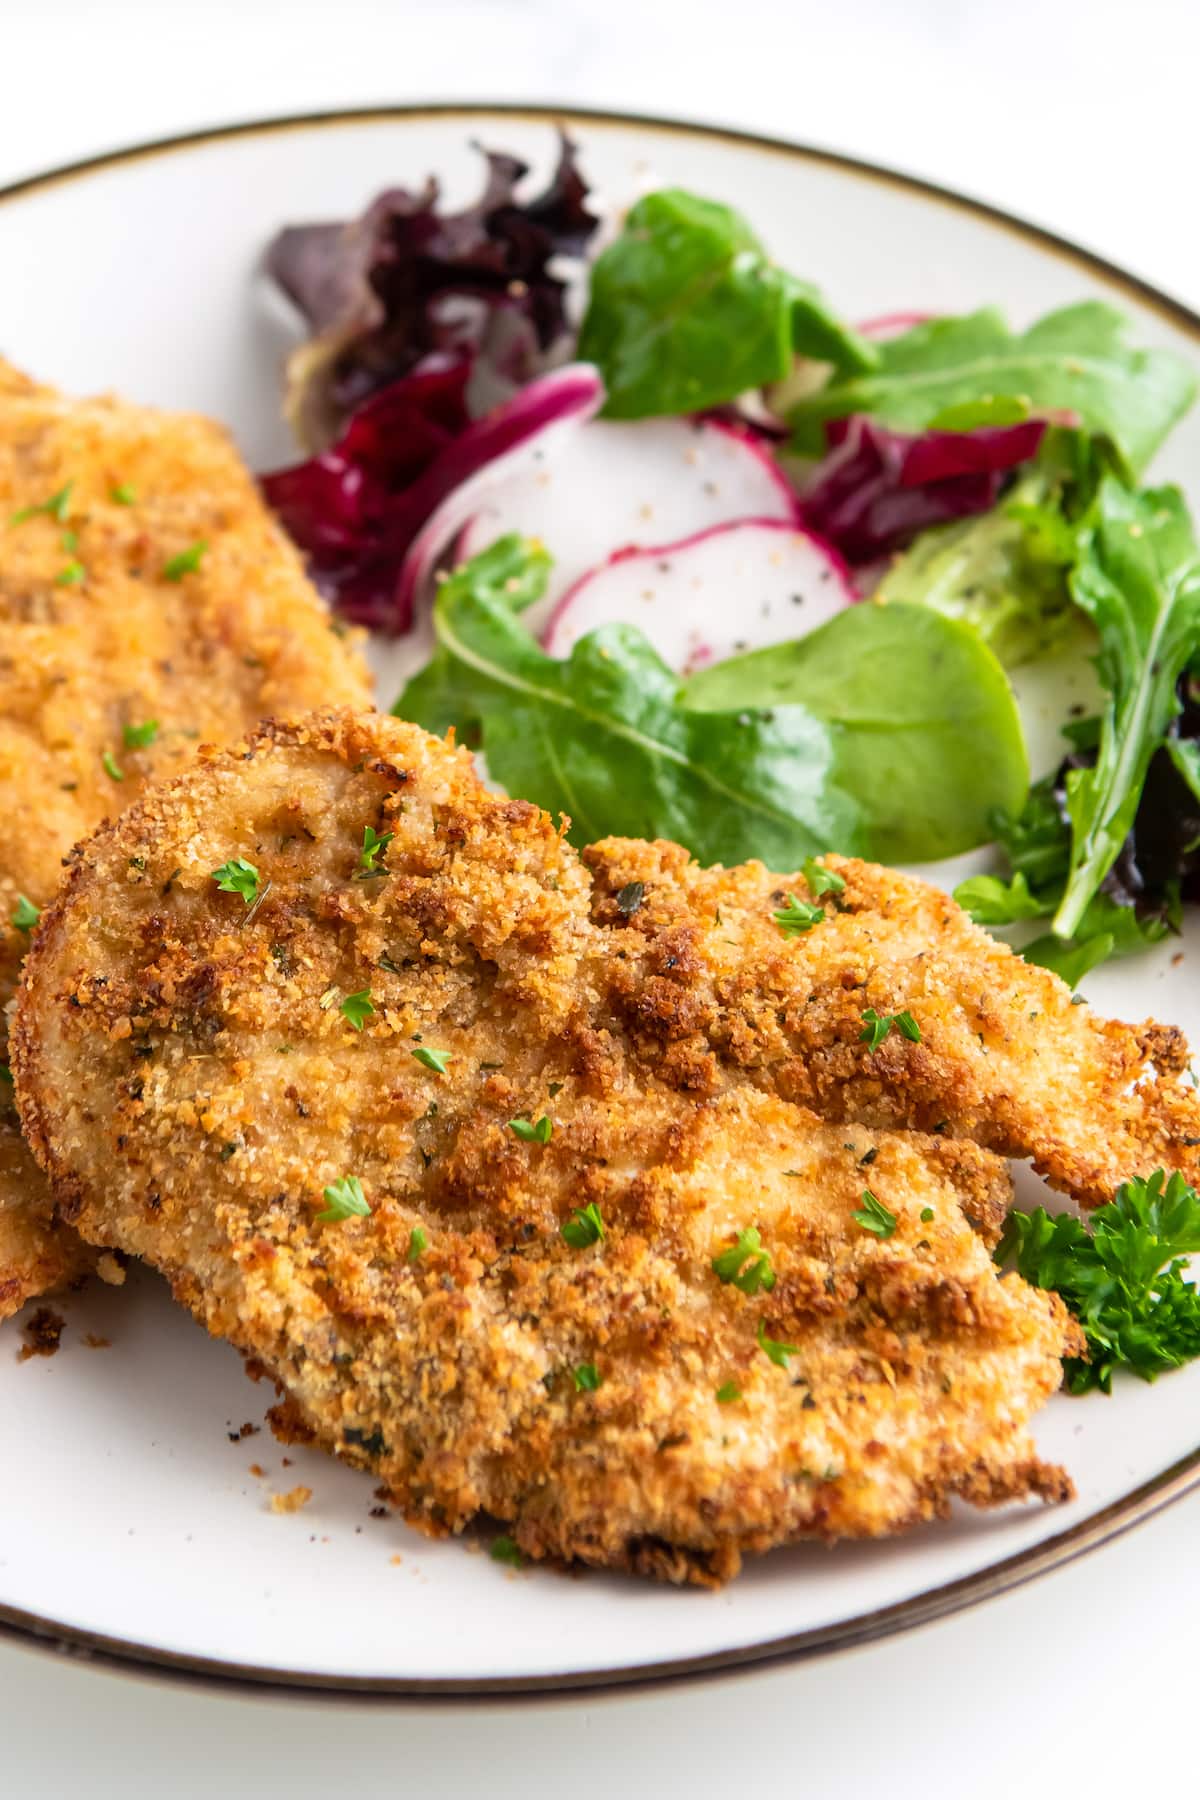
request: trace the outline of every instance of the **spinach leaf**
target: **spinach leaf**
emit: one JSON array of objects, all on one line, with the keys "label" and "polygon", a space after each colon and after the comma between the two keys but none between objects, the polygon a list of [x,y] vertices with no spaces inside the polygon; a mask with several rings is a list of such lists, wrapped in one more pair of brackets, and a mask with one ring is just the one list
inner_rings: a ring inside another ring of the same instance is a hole
[{"label": "spinach leaf", "polygon": [[1126,320],[1103,302],[1088,301],[1053,312],[1021,334],[1012,332],[1002,314],[990,308],[965,316],[934,319],[878,346],[880,363],[874,371],[848,373],[800,400],[789,412],[798,450],[818,455],[824,447],[824,421],[863,412],[901,429],[920,430],[945,417],[970,417],[960,409],[1003,398],[1018,399],[1034,413],[1072,412],[1086,430],[1110,437],[1130,475],[1141,469],[1194,399],[1196,384],[1190,368],[1168,351],[1131,349],[1125,341]]},{"label": "spinach leaf", "polygon": [[714,708],[804,705],[828,723],[833,749],[833,776],[861,808],[860,853],[885,861],[926,861],[951,855],[990,840],[994,810],[1018,808],[1027,788],[1028,768],[1020,724],[1010,687],[996,658],[970,627],[918,606],[863,604],[850,608],[804,638],[734,658],[694,674],[683,689],[688,706]]},{"label": "spinach leaf", "polygon": [[1070,771],[1065,788],[1071,827],[1070,868],[1053,927],[1058,937],[1073,937],[1132,827],[1151,760],[1180,708],[1176,685],[1200,638],[1200,559],[1185,502],[1175,487],[1130,491],[1110,476],[1102,482],[1095,505],[1093,525],[1071,581],[1075,601],[1095,624],[1101,642],[1096,668],[1110,699],[1101,720],[1099,745],[1094,766]]},{"label": "spinach leaf", "polygon": [[816,290],[775,266],[743,217],[733,209],[677,188],[648,194],[631,209],[620,237],[599,256],[591,272],[589,304],[580,333],[578,355],[599,365],[609,394],[604,412],[610,417],[630,418],[701,411],[784,377],[797,353],[831,363],[840,371],[859,372],[875,367],[880,353],[833,315]]},{"label": "spinach leaf", "polygon": [[757,855],[782,868],[796,868],[806,856],[835,847],[858,848],[863,842],[862,810],[834,772],[834,731],[817,713],[801,705],[698,713],[680,705],[677,679],[638,630],[624,625],[607,626],[582,639],[565,662],[546,657],[507,602],[511,583],[523,584],[537,551],[517,537],[506,537],[444,581],[434,605],[435,652],[429,665],[409,682],[393,710],[432,730],[481,735],[490,773],[510,791],[570,817],[572,840],[583,844],[608,834],[677,838],[702,860],[733,862]]}]

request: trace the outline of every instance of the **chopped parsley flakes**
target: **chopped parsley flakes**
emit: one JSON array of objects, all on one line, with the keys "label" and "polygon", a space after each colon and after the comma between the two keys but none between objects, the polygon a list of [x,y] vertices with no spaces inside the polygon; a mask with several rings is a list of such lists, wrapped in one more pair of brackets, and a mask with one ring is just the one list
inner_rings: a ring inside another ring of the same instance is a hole
[{"label": "chopped parsley flakes", "polygon": [[56,584],[64,586],[78,585],[84,582],[86,578],[86,570],[81,562],[73,559],[64,566],[56,575],[54,579]]},{"label": "chopped parsley flakes", "polygon": [[733,1285],[746,1295],[753,1295],[759,1291],[770,1292],[777,1282],[769,1254],[762,1249],[759,1231],[754,1227],[738,1231],[735,1243],[712,1258],[711,1267],[722,1283]]},{"label": "chopped parsley flakes", "polygon": [[806,932],[825,918],[825,908],[800,901],[794,893],[788,892],[786,906],[771,913],[774,923],[785,936],[794,936]]},{"label": "chopped parsley flakes", "polygon": [[359,859],[358,877],[363,878],[386,873],[377,867],[379,857],[395,835],[391,832],[377,834],[371,826],[364,826],[363,842]]},{"label": "chopped parsley flakes", "polygon": [[211,878],[217,882],[220,891],[240,894],[248,907],[257,896],[260,882],[259,872],[255,865],[243,858],[233,858],[211,872]]},{"label": "chopped parsley flakes", "polygon": [[136,491],[130,484],[122,483],[113,486],[110,490],[110,499],[116,504],[123,506],[131,506],[136,503]]},{"label": "chopped parsley flakes", "polygon": [[781,1368],[786,1368],[789,1357],[799,1353],[799,1347],[768,1337],[763,1321],[759,1319],[756,1336],[759,1347],[772,1363]]},{"label": "chopped parsley flakes", "polygon": [[126,724],[123,728],[123,744],[128,749],[144,749],[153,744],[157,738],[160,728],[158,721],[152,719],[139,724]]},{"label": "chopped parsley flakes", "polygon": [[718,1403],[722,1405],[734,1403],[742,1398],[742,1390],[736,1382],[731,1380],[717,1388],[715,1396]]},{"label": "chopped parsley flakes", "polygon": [[206,540],[198,540],[185,549],[167,560],[161,571],[163,579],[173,582],[181,581],[186,575],[197,571],[203,558],[209,547]]},{"label": "chopped parsley flakes", "polygon": [[346,1176],[325,1187],[323,1193],[327,1209],[315,1215],[319,1221],[341,1222],[351,1217],[368,1217],[372,1209],[365,1197],[360,1179],[355,1176]]},{"label": "chopped parsley flakes", "polygon": [[841,893],[846,885],[844,878],[835,872],[824,867],[813,858],[808,858],[802,863],[801,868],[810,891],[816,900],[826,893]]},{"label": "chopped parsley flakes", "polygon": [[883,1239],[890,1238],[897,1230],[898,1218],[868,1189],[863,1189],[861,1208],[854,1211],[851,1216],[862,1228]]},{"label": "chopped parsley flakes", "polygon": [[101,762],[106,773],[114,782],[122,782],[125,778],[124,772],[116,762],[114,756],[107,750],[102,753]]},{"label": "chopped parsley flakes", "polygon": [[543,1116],[535,1123],[523,1118],[513,1118],[508,1121],[509,1129],[521,1140],[527,1142],[536,1142],[543,1145],[550,1142],[553,1132],[553,1123],[549,1116]]},{"label": "chopped parsley flakes", "polygon": [[38,515],[45,515],[54,519],[60,524],[64,524],[69,514],[70,500],[75,481],[70,480],[45,502],[28,506],[10,516],[10,524],[15,526]]},{"label": "chopped parsley flakes", "polygon": [[452,1057],[450,1052],[419,1045],[412,1052],[413,1057],[424,1066],[439,1075],[446,1075],[448,1068],[448,1064]]},{"label": "chopped parsley flakes", "polygon": [[602,1379],[595,1363],[585,1363],[577,1366],[571,1371],[576,1391],[595,1392],[601,1387]]},{"label": "chopped parsley flakes", "polygon": [[342,1001],[339,1009],[342,1015],[355,1030],[361,1031],[366,1019],[375,1013],[375,1009],[370,988],[347,995]]},{"label": "chopped parsley flakes", "polygon": [[489,1547],[489,1555],[492,1560],[518,1568],[523,1566],[523,1555],[515,1542],[510,1536],[502,1535],[493,1539]]},{"label": "chopped parsley flakes", "polygon": [[874,1054],[893,1029],[897,1029],[903,1037],[914,1043],[921,1042],[921,1032],[918,1023],[907,1009],[892,1015],[881,1015],[873,1008],[868,1008],[862,1014],[863,1029],[860,1033],[859,1041],[867,1043],[870,1053]]},{"label": "chopped parsley flakes", "polygon": [[428,1247],[428,1237],[423,1227],[418,1225],[411,1229],[407,1257],[408,1263],[415,1264]]},{"label": "chopped parsley flakes", "polygon": [[598,1203],[590,1202],[583,1208],[573,1209],[572,1217],[560,1226],[560,1235],[569,1246],[575,1249],[584,1249],[604,1239],[605,1231]]},{"label": "chopped parsley flakes", "polygon": [[40,916],[40,909],[36,906],[23,894],[18,894],[16,907],[12,915],[12,923],[19,931],[30,932],[37,923]]}]

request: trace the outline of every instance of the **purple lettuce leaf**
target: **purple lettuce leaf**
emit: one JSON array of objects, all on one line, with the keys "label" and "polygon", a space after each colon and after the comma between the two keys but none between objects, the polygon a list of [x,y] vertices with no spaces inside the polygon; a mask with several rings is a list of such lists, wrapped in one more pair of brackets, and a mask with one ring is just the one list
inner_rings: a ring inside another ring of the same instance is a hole
[{"label": "purple lettuce leaf", "polygon": [[267,270],[303,315],[311,336],[289,359],[287,412],[304,447],[318,451],[332,442],[365,399],[413,371],[430,353],[465,354],[497,360],[508,381],[522,382],[538,372],[546,355],[568,335],[564,281],[549,269],[554,257],[581,257],[598,221],[587,209],[588,194],[572,142],[561,133],[558,166],[545,191],[525,202],[515,192],[528,166],[511,155],[483,150],[488,174],[478,202],[457,214],[439,211],[440,185],[432,177],[416,193],[400,187],[384,191],[355,220],[286,227],[267,252]]}]

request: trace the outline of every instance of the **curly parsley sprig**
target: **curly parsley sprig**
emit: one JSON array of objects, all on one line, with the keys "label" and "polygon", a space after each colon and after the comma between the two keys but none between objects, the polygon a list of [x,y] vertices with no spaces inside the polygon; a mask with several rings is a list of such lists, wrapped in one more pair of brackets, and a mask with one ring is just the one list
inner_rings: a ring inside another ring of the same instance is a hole
[{"label": "curly parsley sprig", "polygon": [[1133,1179],[1119,1187],[1114,1201],[1093,1213],[1090,1230],[1072,1214],[1050,1215],[1043,1209],[1010,1212],[994,1257],[998,1263],[1012,1262],[1022,1277],[1037,1287],[1057,1291],[1087,1334],[1087,1357],[1066,1359],[1063,1382],[1074,1395],[1096,1388],[1109,1393],[1115,1368],[1125,1365],[1145,1381],[1200,1356],[1200,1289],[1184,1278],[1185,1258],[1200,1250],[1200,1196],[1178,1171],[1168,1177],[1161,1168],[1146,1179]]}]

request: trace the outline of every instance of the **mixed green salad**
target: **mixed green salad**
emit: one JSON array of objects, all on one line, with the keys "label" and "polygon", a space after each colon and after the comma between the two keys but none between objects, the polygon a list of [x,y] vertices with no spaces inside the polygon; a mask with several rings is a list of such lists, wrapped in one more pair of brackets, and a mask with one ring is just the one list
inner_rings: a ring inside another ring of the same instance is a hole
[{"label": "mixed green salad", "polygon": [[[289,365],[288,412],[309,460],[263,478],[266,493],[338,612],[412,645],[397,713],[482,750],[495,780],[565,818],[580,844],[610,834],[677,839],[708,864],[754,858],[834,884],[811,858],[830,849],[888,862],[931,862],[994,843],[1001,867],[959,882],[955,895],[979,924],[1027,933],[1022,953],[1075,985],[1098,963],[1162,940],[1200,896],[1200,552],[1182,493],[1143,481],[1148,463],[1196,396],[1193,370],[1167,351],[1139,347],[1113,306],[1085,299],[1017,330],[992,307],[957,318],[901,314],[854,326],[810,282],[776,265],[742,214],[717,200],[670,188],[639,199],[603,250],[573,146],[563,137],[553,180],[530,199],[519,160],[490,152],[484,194],[465,212],[443,212],[437,185],[383,192],[358,220],[285,229],[270,250],[269,268],[310,329]],[[1091,1219],[1014,1210],[996,1256],[1061,1294],[1087,1334],[1087,1355],[1065,1369],[1071,1391],[1108,1387],[1120,1363],[1148,1379],[1200,1354],[1200,1290],[1184,1278],[1185,1259],[1200,1249],[1200,1194],[1163,1171],[1125,1184]],[[1059,757],[1033,780],[1012,672],[1043,664],[1061,700]],[[866,1015],[865,1035],[920,1031],[912,1017]],[[780,931],[805,931],[822,913],[792,896]],[[1058,678],[1091,662],[1095,676],[1080,690]]]},{"label": "mixed green salad", "polygon": [[[784,869],[831,848],[886,861],[934,861],[995,842],[1003,866],[960,883],[956,896],[982,925],[1025,928],[1024,954],[1077,984],[1095,964],[1163,939],[1200,893],[1200,555],[1185,501],[1177,488],[1143,484],[1145,467],[1195,396],[1194,372],[1169,352],[1132,343],[1127,320],[1105,301],[1084,300],[1015,330],[998,311],[849,323],[808,279],[779,267],[734,207],[674,188],[645,195],[589,261],[596,223],[573,148],[564,138],[550,186],[523,199],[519,161],[491,153],[484,196],[466,212],[444,213],[436,186],[383,193],[360,220],[281,232],[269,264],[311,329],[291,364],[290,413],[312,457],[263,484],[336,608],[382,632],[417,632],[429,654],[399,696],[396,710],[437,732],[454,726],[506,788],[567,815],[580,842],[610,833],[676,838],[709,863],[756,856]],[[1012,670],[1071,655],[1095,664],[1097,705],[1063,709],[1060,760],[1032,782]]]}]

